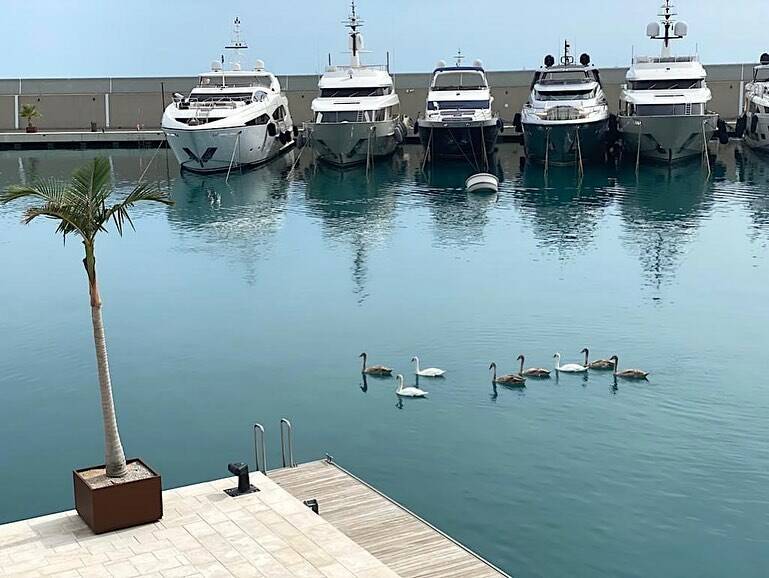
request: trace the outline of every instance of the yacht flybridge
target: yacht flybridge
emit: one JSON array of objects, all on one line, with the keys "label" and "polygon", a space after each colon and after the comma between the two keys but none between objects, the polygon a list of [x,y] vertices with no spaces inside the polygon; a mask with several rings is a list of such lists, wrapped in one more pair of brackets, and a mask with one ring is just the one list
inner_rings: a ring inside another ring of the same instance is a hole
[{"label": "yacht flybridge", "polygon": [[229,71],[224,69],[224,58],[213,63],[210,71],[201,74],[197,85],[187,97],[177,93],[163,115],[161,126],[168,142],[182,168],[197,172],[228,171],[235,167],[265,163],[293,147],[295,132],[286,97],[282,92],[278,79],[264,68],[264,62],[257,60],[254,70],[242,70],[239,55],[248,46],[240,38],[240,19],[234,21],[233,40],[226,48],[234,52]]},{"label": "yacht flybridge", "polygon": [[526,155],[530,160],[558,165],[566,165],[604,159],[609,117],[609,107],[601,84],[599,72],[590,62],[590,55],[582,54],[578,65],[570,54],[570,43],[564,42],[564,54],[557,66],[551,54],[545,58],[544,67],[535,73],[531,86],[531,94],[522,111],[521,117]]},{"label": "yacht flybridge", "polygon": [[425,149],[426,159],[431,161],[443,158],[468,159],[474,167],[479,169],[488,168],[488,158],[493,152],[502,124],[498,116],[492,109],[493,101],[485,71],[480,61],[476,60],[472,66],[463,66],[463,57],[460,51],[456,57],[456,66],[448,66],[441,60],[433,73],[426,102],[426,111],[414,126]]},{"label": "yacht flybridge", "polygon": [[661,22],[647,25],[647,37],[663,41],[660,57],[634,57],[626,76],[627,83],[623,88],[620,100],[619,128],[623,136],[626,153],[636,155],[641,158],[669,163],[707,153],[707,143],[717,128],[718,115],[707,110],[712,94],[706,83],[706,72],[697,56],[673,56],[671,52],[671,41],[684,38],[688,32],[687,23],[673,19],[677,15],[670,0],[665,0],[660,13]]},{"label": "yacht flybridge", "polygon": [[342,167],[371,162],[374,158],[392,154],[405,138],[405,127],[400,115],[400,102],[387,67],[361,64],[363,40],[359,30],[363,24],[356,12],[355,4],[353,0],[351,14],[344,24],[350,30],[349,37],[351,60],[349,66],[329,66],[319,81],[319,95],[312,102],[313,121],[306,124],[308,142],[315,152],[317,159]]},{"label": "yacht flybridge", "polygon": [[745,143],[753,149],[769,152],[769,53],[764,53],[761,57],[761,64],[754,69],[752,82],[747,84],[745,88],[745,115],[743,121],[743,138]]}]

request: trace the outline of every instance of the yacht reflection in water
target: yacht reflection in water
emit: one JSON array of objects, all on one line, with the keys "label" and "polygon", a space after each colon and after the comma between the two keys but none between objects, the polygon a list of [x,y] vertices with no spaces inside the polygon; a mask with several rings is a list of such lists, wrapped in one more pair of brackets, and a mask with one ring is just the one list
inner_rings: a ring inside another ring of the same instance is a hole
[{"label": "yacht reflection in water", "polygon": [[320,218],[326,239],[332,242],[348,243],[352,249],[352,275],[358,303],[362,304],[368,296],[366,288],[367,268],[366,263],[368,252],[386,239],[393,227],[397,193],[406,173],[409,158],[396,153],[392,157],[376,162],[368,175],[364,169],[345,170],[322,163],[307,163],[296,168],[296,176],[305,183],[305,210],[312,216]]},{"label": "yacht reflection in water", "polygon": [[[439,244],[444,245],[449,244],[463,246],[482,243],[484,231],[489,219],[488,211],[498,202],[499,195],[486,193],[467,193],[465,189],[466,179],[478,171],[466,163],[446,162],[437,161],[427,165],[424,170],[419,166],[413,167],[415,184],[414,193],[422,196],[426,205],[430,207],[434,225],[434,235]],[[504,183],[505,173],[496,153],[490,156],[490,172],[498,177],[500,184]]]},{"label": "yacht reflection in water", "polygon": [[583,252],[595,237],[600,222],[606,210],[613,202],[615,178],[606,168],[599,166],[591,167],[580,180],[573,167],[550,167],[546,176],[541,166],[527,162],[513,190],[514,203],[526,224],[532,228],[535,237],[546,247],[553,247],[561,256],[574,252]]},{"label": "yacht reflection in water", "polygon": [[735,150],[736,179],[725,193],[741,199],[751,214],[754,235],[764,234],[764,236],[769,236],[769,156],[756,152],[748,147],[742,147]]},{"label": "yacht reflection in water", "polygon": [[624,225],[622,235],[627,246],[638,252],[641,265],[651,284],[658,290],[664,282],[672,278],[685,244],[691,239],[704,219],[709,215],[713,204],[712,191],[713,184],[708,178],[707,171],[698,162],[671,166],[645,165],[637,176],[633,167],[624,170],[618,174],[617,202]]},{"label": "yacht reflection in water", "polygon": [[290,184],[288,174],[292,166],[295,152],[291,151],[268,165],[249,170],[233,171],[227,180],[226,175],[200,175],[184,171],[173,180],[171,195],[176,203],[168,208],[168,217],[171,227],[206,240],[205,246],[213,252],[226,258],[234,257],[247,265],[247,278],[253,278],[260,255],[264,253],[283,224]]}]

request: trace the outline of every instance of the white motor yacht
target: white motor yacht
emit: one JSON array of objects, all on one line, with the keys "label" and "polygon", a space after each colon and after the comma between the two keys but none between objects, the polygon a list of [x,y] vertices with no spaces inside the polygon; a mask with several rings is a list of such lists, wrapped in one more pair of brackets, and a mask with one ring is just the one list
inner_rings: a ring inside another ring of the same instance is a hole
[{"label": "white motor yacht", "polygon": [[665,162],[669,163],[706,154],[708,142],[717,128],[718,115],[708,111],[707,107],[712,97],[706,82],[706,72],[697,56],[673,56],[671,52],[671,41],[684,38],[689,30],[685,22],[675,20],[676,13],[670,0],[666,0],[660,12],[661,22],[647,25],[647,37],[663,41],[660,57],[634,57],[631,66],[626,75],[627,84],[623,86],[618,122],[627,155],[638,156],[643,159]]},{"label": "white motor yacht", "polygon": [[545,58],[545,66],[535,73],[532,83],[530,96],[521,113],[521,119],[526,155],[531,160],[557,165],[566,165],[604,159],[609,119],[609,106],[601,84],[599,72],[590,62],[590,55],[582,54],[578,65],[570,54],[570,43],[564,42],[564,54],[557,66],[551,54]]},{"label": "white motor yacht", "polygon": [[308,141],[318,159],[342,167],[371,162],[374,158],[391,155],[405,139],[405,128],[400,113],[400,102],[387,66],[365,65],[361,62],[363,40],[359,30],[364,23],[358,16],[353,2],[350,17],[343,23],[350,29],[349,38],[351,61],[348,66],[329,66],[319,81],[319,95],[312,102],[313,121],[305,124]]},{"label": "white motor yacht", "polygon": [[744,142],[753,149],[769,153],[769,52],[761,55],[760,65],[754,67],[752,82],[748,83],[745,88],[745,101],[744,116],[741,120],[741,130]]},{"label": "white motor yacht", "polygon": [[164,112],[161,125],[169,144],[182,168],[197,172],[228,171],[236,167],[258,165],[269,161],[294,146],[296,132],[292,121],[286,96],[282,92],[278,79],[264,68],[264,62],[257,60],[254,70],[241,69],[239,53],[248,47],[240,38],[240,20],[236,18],[234,23],[233,40],[226,48],[235,52],[229,71],[224,69],[224,58],[213,63],[210,71],[200,74],[197,86],[186,96],[176,93],[173,101]]},{"label": "white motor yacht", "polygon": [[418,134],[428,160],[432,161],[444,158],[468,160],[477,169],[488,169],[488,159],[493,153],[502,122],[493,110],[493,101],[485,71],[480,61],[476,60],[472,66],[464,66],[461,52],[456,55],[456,66],[448,66],[441,60],[433,73],[426,103],[425,113],[415,124],[415,130]]}]

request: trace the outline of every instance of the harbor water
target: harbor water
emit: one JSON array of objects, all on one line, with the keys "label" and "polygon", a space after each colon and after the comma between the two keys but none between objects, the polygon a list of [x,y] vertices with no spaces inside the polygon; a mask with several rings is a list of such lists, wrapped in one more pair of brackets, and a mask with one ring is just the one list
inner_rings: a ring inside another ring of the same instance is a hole
[{"label": "harbor water", "polygon": [[[769,398],[764,369],[769,330],[769,162],[734,144],[720,147],[711,178],[698,161],[679,167],[588,168],[582,180],[572,168],[521,167],[519,145],[499,145],[496,170],[501,179],[499,195],[471,196],[462,189],[469,172],[460,164],[421,171],[422,150],[414,145],[373,167],[343,172],[314,164],[306,152],[290,174],[297,152],[258,170],[206,177],[182,173],[168,150],[0,152],[0,185],[64,176],[99,153],[109,157],[118,190],[126,192],[143,176],[169,190],[176,205],[137,208],[136,231],[101,236],[97,254],[115,396],[126,454],[141,457],[161,472],[167,488],[225,476],[228,462],[253,461],[252,424],[260,421],[267,429],[268,467],[279,467],[279,419],[287,416],[295,426],[295,460],[306,461],[331,453],[338,462],[516,577],[766,576],[769,563]],[[82,248],[75,237],[62,244],[49,221],[21,225],[22,205],[0,206],[0,523],[72,508],[71,469],[101,463],[103,440]],[[517,370],[517,354],[526,354],[526,365],[551,367],[555,351],[567,362],[580,361],[583,346],[596,358],[618,354],[620,366],[651,371],[649,382],[614,382],[610,372],[529,381],[525,389],[492,388],[488,367],[494,360],[503,374]],[[428,400],[397,399],[395,379],[360,378],[360,352],[369,352],[369,363],[390,365],[414,384],[412,357],[447,370],[446,379],[418,383],[429,392]]]}]

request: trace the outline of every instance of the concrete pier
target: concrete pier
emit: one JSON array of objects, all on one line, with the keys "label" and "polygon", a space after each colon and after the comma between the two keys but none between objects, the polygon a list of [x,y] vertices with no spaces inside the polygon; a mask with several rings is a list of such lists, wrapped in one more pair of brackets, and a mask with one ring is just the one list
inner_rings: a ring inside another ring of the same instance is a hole
[{"label": "concrete pier", "polygon": [[[23,79],[0,79],[0,131],[22,130],[26,123],[18,115],[24,103],[35,105],[43,116],[34,121],[41,130],[89,130],[93,122],[99,130],[153,130],[159,128],[162,112],[176,91],[186,95],[196,83],[196,77],[147,77],[139,78]],[[726,120],[734,120],[738,115],[743,84],[751,79],[753,63],[706,65],[713,98],[710,107]],[[488,74],[496,109],[504,121],[511,122],[528,97],[533,70],[521,71],[492,71]],[[311,103],[317,92],[318,75],[278,76],[287,95],[294,120],[300,123],[311,119]],[[401,100],[402,112],[415,119],[423,110],[431,73],[394,73],[393,78]],[[605,91],[613,110],[617,108],[626,68],[607,68],[601,70]]]},{"label": "concrete pier", "polygon": [[[0,576],[13,578],[47,576],[64,578],[153,576],[160,577],[180,576],[360,578],[437,577],[506,577],[503,573],[340,468],[324,461],[263,474],[251,473],[251,482],[261,491],[233,498],[223,492],[237,485],[237,479],[230,478],[164,491],[164,517],[157,523],[94,536],[73,510],[0,526]],[[319,516],[302,503],[303,492],[319,500]],[[393,545],[386,537],[403,537],[407,542]]]}]

